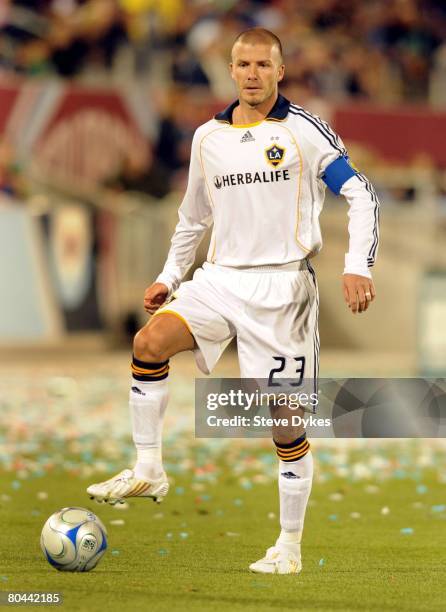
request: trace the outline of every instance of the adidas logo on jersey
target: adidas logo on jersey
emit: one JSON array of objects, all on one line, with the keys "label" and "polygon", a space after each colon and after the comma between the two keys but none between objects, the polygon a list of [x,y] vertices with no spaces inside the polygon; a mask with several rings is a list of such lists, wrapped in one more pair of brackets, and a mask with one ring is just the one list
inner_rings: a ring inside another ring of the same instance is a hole
[{"label": "adidas logo on jersey", "polygon": [[250,142],[251,141],[255,141],[255,139],[249,130],[241,137],[240,143]]}]

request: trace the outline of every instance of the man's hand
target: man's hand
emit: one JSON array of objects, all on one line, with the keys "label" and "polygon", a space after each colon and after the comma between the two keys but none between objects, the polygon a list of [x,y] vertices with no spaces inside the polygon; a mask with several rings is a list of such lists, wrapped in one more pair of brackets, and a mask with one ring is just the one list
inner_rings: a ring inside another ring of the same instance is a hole
[{"label": "man's hand", "polygon": [[145,291],[144,298],[144,307],[146,311],[152,314],[162,306],[166,300],[168,295],[168,287],[162,283],[156,283],[151,284]]},{"label": "man's hand", "polygon": [[369,306],[376,296],[374,285],[372,280],[366,277],[354,274],[343,274],[343,288],[345,301],[353,314],[364,312]]}]

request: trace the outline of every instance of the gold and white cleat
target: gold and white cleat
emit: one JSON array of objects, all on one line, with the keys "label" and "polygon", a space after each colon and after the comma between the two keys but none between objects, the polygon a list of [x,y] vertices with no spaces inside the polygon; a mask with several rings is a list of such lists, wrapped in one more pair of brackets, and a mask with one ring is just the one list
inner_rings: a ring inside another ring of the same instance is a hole
[{"label": "gold and white cleat", "polygon": [[131,469],[126,469],[110,479],[100,483],[90,485],[86,490],[91,499],[94,499],[99,502],[105,502],[113,505],[117,503],[122,503],[127,499],[133,497],[152,498],[155,502],[160,503],[167,494],[169,489],[169,484],[165,473],[158,479],[147,481],[135,478],[134,473]]},{"label": "gold and white cleat", "polygon": [[272,546],[267,551],[265,557],[253,563],[249,566],[249,570],[254,573],[271,574],[298,574],[302,568],[301,558],[294,553],[278,546]]}]

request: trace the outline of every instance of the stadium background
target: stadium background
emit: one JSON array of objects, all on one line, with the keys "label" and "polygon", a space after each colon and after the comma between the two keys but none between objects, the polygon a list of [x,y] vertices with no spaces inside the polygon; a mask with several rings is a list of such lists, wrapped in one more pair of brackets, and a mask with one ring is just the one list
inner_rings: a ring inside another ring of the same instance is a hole
[{"label": "stadium background", "polygon": [[[366,315],[353,317],[343,303],[341,277],[347,241],[347,209],[344,200],[328,196],[322,218],[324,249],[314,261],[320,284],[321,375],[326,376],[393,377],[444,376],[446,351],[445,201],[446,187],[446,11],[442,3],[426,0],[312,0],[243,1],[127,0],[4,0],[0,7],[0,403],[1,487],[0,509],[8,517],[15,502],[41,478],[42,495],[65,475],[86,480],[118,470],[132,458],[127,405],[131,335],[146,320],[142,305],[143,291],[162,268],[187,178],[189,148],[194,129],[235,97],[226,66],[232,41],[241,30],[257,24],[275,31],[285,48],[286,78],[281,90],[289,98],[328,120],[343,138],[354,162],[374,183],[381,202],[381,245],[374,275],[378,298]],[[316,488],[332,477],[366,488],[405,481],[413,497],[406,503],[424,506],[427,520],[446,517],[446,506],[428,503],[427,471],[437,496],[445,496],[445,443],[440,439],[412,441],[316,441]],[[165,424],[167,462],[173,479],[192,472],[194,487],[218,485],[228,456],[237,466],[237,484],[242,494],[254,495],[256,471],[273,487],[274,469],[270,442],[193,440],[193,380],[198,374],[190,354],[173,359],[170,409]],[[37,530],[50,510],[64,504],[63,489],[34,500],[29,510]],[[238,376],[235,349],[231,346],[212,376]],[[85,504],[81,486],[68,503]],[[205,257],[206,244],[201,245],[197,264]]]}]

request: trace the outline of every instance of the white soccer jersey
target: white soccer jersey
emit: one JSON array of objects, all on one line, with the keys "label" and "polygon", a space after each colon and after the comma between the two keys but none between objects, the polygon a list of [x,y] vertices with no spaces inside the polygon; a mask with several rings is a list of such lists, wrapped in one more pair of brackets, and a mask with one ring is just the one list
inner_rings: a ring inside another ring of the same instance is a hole
[{"label": "white soccer jersey", "polygon": [[249,125],[232,125],[232,112],[238,101],[197,129],[192,142],[188,187],[179,211],[179,220],[164,269],[157,281],[165,284],[174,292],[194,260],[196,249],[206,229],[214,223],[208,258],[209,262],[228,267],[248,267],[287,264],[315,255],[322,247],[319,216],[323,206],[326,184],[336,193],[344,195],[349,203],[349,228],[350,240],[344,272],[370,276],[369,268],[373,265],[378,245],[378,200],[374,189],[365,177],[350,166],[345,148],[341,140],[324,121],[280,96],[266,119]]}]

